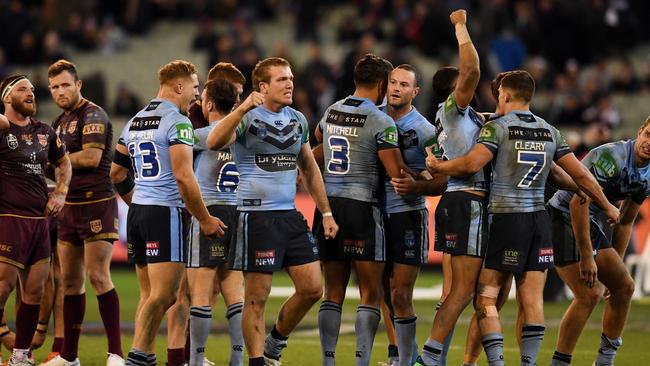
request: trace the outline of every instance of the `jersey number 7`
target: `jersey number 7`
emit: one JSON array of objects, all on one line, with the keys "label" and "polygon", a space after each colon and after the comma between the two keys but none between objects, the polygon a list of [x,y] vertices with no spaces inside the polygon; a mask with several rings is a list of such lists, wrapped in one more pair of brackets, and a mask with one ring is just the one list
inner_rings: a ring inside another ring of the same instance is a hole
[{"label": "jersey number 7", "polygon": [[546,164],[546,152],[530,151],[518,151],[518,160],[517,162],[521,164],[530,165],[530,168],[520,182],[519,181],[518,187],[523,188],[530,187],[532,183],[536,180],[539,175],[543,170]]}]

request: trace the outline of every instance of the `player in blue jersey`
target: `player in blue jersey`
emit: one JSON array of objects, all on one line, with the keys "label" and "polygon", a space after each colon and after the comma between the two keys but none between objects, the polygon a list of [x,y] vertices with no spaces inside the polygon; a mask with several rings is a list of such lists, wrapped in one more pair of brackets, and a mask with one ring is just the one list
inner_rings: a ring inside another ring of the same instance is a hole
[{"label": "player in blue jersey", "polygon": [[[301,112],[292,108],[293,80],[290,64],[282,58],[269,58],[258,62],[252,74],[254,90],[244,102],[215,126],[207,137],[207,145],[214,150],[230,145],[240,176],[237,195],[238,221],[229,253],[230,268],[244,271],[245,290],[242,326],[250,366],[279,365],[281,351],[287,346],[288,336],[310,308],[322,296],[321,277],[318,249],[304,218],[294,207],[298,167],[305,185],[323,216],[322,224],[328,238],[336,235],[338,228],[332,216],[321,175],[308,142],[308,124]],[[295,286],[295,292],[282,306],[272,330],[264,341],[264,308],[270,290],[273,272],[286,268]]]},{"label": "player in blue jersey", "polygon": [[[480,169],[476,174],[459,177],[451,177],[436,210],[436,233],[435,250],[443,252],[444,257],[449,259],[442,264],[450,263],[451,285],[447,296],[441,300],[441,305],[436,313],[429,337],[424,346],[423,363],[429,365],[445,365],[446,355],[456,321],[464,309],[472,299],[487,240],[487,193],[489,182],[489,172]],[[480,78],[479,57],[470,37],[466,24],[467,18],[465,10],[455,10],[449,17],[454,26],[459,48],[459,67],[444,67],[437,71],[433,79],[434,93],[446,100],[439,105],[435,123],[438,129],[439,154],[445,159],[452,159],[467,153],[474,145],[484,121],[481,115],[469,105],[473,97]]]},{"label": "player in blue jersey", "polygon": [[[410,176],[394,178],[386,181],[382,208],[384,212],[386,244],[386,269],[389,283],[383,286],[393,316],[398,354],[398,364],[402,366],[411,366],[417,353],[417,346],[415,341],[416,317],[412,302],[413,288],[421,265],[427,262],[429,240],[428,235],[428,212],[425,205],[425,195],[438,195],[445,191],[446,177],[436,180],[415,180]],[[419,91],[417,70],[412,65],[402,64],[393,69],[389,78],[386,96],[387,100],[385,111],[394,120],[397,127],[399,145],[406,164],[415,172],[425,171],[426,147],[437,148],[436,128],[423,117],[412,104]]]},{"label": "player in blue jersey", "polygon": [[[221,220],[210,215],[201,198],[200,190],[192,169],[192,148],[194,136],[190,120],[184,115],[198,90],[198,81],[195,66],[186,61],[173,61],[163,66],[159,71],[160,88],[157,97],[127,123],[116,146],[114,163],[111,169],[111,177],[118,192],[130,205],[127,221],[127,236],[130,258],[135,264],[141,291],[146,297],[141,296],[136,315],[136,324],[133,344],[125,364],[141,366],[155,362],[154,343],[161,320],[167,310],[174,302],[185,265],[186,247],[189,235],[189,213],[199,221],[202,232],[208,236],[223,236],[225,227]],[[132,169],[135,180],[130,175]]]},{"label": "player in blue jersey", "polygon": [[241,272],[226,269],[227,253],[231,243],[230,228],[236,227],[236,192],[239,181],[239,175],[228,148],[215,151],[208,150],[206,144],[207,136],[218,121],[231,112],[239,97],[236,85],[224,79],[217,79],[206,82],[201,98],[201,104],[204,117],[210,121],[210,125],[195,130],[195,153],[194,168],[204,201],[210,213],[215,216],[220,217],[229,228],[223,238],[211,239],[200,233],[196,219],[192,220],[191,238],[189,247],[187,275],[191,300],[190,317],[190,344],[189,365],[203,365],[207,339],[210,331],[215,290],[215,276],[218,270],[218,285],[228,309],[227,316],[231,338],[238,335],[231,345],[231,358],[229,366],[243,366],[243,339],[241,335],[241,310],[243,306],[243,280]]},{"label": "player in blue jersey", "polygon": [[333,365],[341,318],[341,310],[352,267],[356,271],[359,284],[361,299],[356,318],[356,365],[368,365],[376,331],[380,318],[380,307],[383,296],[382,279],[386,254],[383,221],[378,202],[379,193],[384,190],[380,165],[383,165],[390,178],[399,178],[411,171],[403,161],[397,139],[397,129],[393,120],[376,107],[384,98],[392,65],[386,60],[368,53],[354,66],[355,93],[335,103],[327,109],[316,130],[316,138],[323,143],[325,185],[335,218],[341,227],[337,238],[327,239],[319,229],[318,236],[319,249],[325,277],[325,298],[320,307],[319,322],[322,349],[323,365]]},{"label": "player in blue jersey", "polygon": [[475,306],[483,344],[490,366],[503,365],[503,341],[496,303],[500,288],[514,273],[517,286],[517,299],[523,311],[522,341],[521,354],[522,364],[534,364],[544,335],[542,293],[545,280],[545,271],[552,262],[553,249],[550,234],[550,220],[544,208],[543,190],[551,166],[550,161],[554,161],[570,175],[577,184],[605,210],[606,216],[613,220],[618,220],[618,209],[608,202],[596,181],[572,154],[558,130],[530,112],[529,105],[534,93],[534,81],[526,71],[514,71],[504,74],[499,89],[499,107],[505,116],[489,122],[482,129],[477,143],[466,155],[447,161],[438,161],[432,157],[427,159],[427,166],[431,172],[459,176],[474,174],[491,161],[494,173],[491,185],[489,208],[491,214],[490,235],[484,265],[479,276]]},{"label": "player in blue jersey", "polygon": [[575,295],[560,324],[556,350],[551,362],[552,366],[565,366],[571,364],[571,356],[581,333],[591,313],[600,300],[604,287],[610,294],[605,306],[601,340],[595,365],[613,365],[616,351],[622,344],[621,336],[625,327],[634,287],[634,283],[624,264],[622,259],[631,236],[633,224],[641,204],[650,193],[650,116],[639,129],[636,140],[619,141],[602,145],[590,151],[582,162],[598,181],[610,202],[622,202],[620,221],[612,227],[608,225],[601,209],[590,204],[590,200],[582,201],[569,192],[559,191],[550,199],[548,209],[552,219],[553,229],[555,263],[558,273]]},{"label": "player in blue jersey", "polygon": [[[190,252],[194,249],[200,249],[198,253],[188,255],[188,266],[185,279],[181,281],[179,292],[176,302],[167,312],[167,348],[168,366],[181,366],[189,361],[190,352],[196,352],[196,348],[192,351],[189,346],[191,336],[187,332],[190,316],[190,286],[197,287],[194,293],[200,292],[211,299],[211,306],[220,291],[227,308],[225,316],[228,322],[229,332],[231,343],[231,352],[230,359],[231,365],[240,365],[243,361],[243,337],[241,329],[241,311],[243,304],[243,277],[241,272],[228,270],[225,258],[227,253],[227,248],[219,246],[217,251],[209,251],[207,244],[202,251],[199,244],[203,240],[196,236],[201,235],[197,223],[191,233]],[[236,88],[237,94],[236,104],[238,104],[246,78],[232,63],[219,62],[210,69],[207,81],[216,80],[228,81]],[[192,122],[196,136],[198,129],[209,126],[208,115],[203,113],[201,98],[197,98],[188,111],[188,116]],[[197,171],[195,160],[195,172],[202,192],[218,177],[207,174],[201,175]],[[197,142],[194,146],[196,155],[203,156],[203,161],[209,161],[205,156],[216,156],[205,152],[205,138],[202,144]],[[234,191],[220,193],[231,196],[234,201],[236,195]],[[235,173],[230,169],[236,165],[232,162],[225,167],[229,172]],[[223,216],[219,216],[229,228],[235,225],[225,221]],[[216,189],[216,183],[209,188],[210,193]],[[224,235],[226,242],[230,241],[229,235]],[[202,130],[207,135],[210,129]],[[214,276],[214,270],[218,271],[218,276]],[[210,360],[204,359],[206,364],[210,364]],[[215,260],[219,262],[218,269],[215,264]],[[224,150],[230,155],[229,149]]]}]

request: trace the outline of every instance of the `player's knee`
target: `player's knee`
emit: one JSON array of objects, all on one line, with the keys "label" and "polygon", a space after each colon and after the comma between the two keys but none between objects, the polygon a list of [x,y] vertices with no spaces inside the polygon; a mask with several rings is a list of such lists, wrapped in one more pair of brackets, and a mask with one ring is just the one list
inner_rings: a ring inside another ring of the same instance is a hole
[{"label": "player's knee", "polygon": [[152,294],[148,297],[147,302],[148,304],[156,309],[161,309],[165,311],[172,307],[176,301],[176,296],[169,296],[169,294],[162,294],[154,295]]},{"label": "player's knee", "polygon": [[601,296],[601,291],[599,287],[595,286],[595,287],[586,289],[575,294],[575,300],[590,308],[595,308],[599,301]]},{"label": "player's knee", "polygon": [[614,290],[610,290],[612,297],[616,297],[624,301],[629,301],[632,297],[634,293],[635,289],[635,285],[633,281],[628,275],[620,280],[620,284],[616,286]]},{"label": "player's knee", "polygon": [[91,285],[96,291],[103,292],[106,290],[110,290],[112,286],[110,275],[104,271],[94,270],[88,270],[88,278]]},{"label": "player's knee", "polygon": [[264,308],[267,301],[267,296],[259,295],[254,294],[256,295],[250,295],[246,297],[245,302],[245,307],[250,307],[248,308],[257,311],[263,311]]},{"label": "player's knee", "polygon": [[496,306],[492,305],[480,305],[476,308],[476,312],[477,320],[481,320],[487,318],[498,318],[499,316]]},{"label": "player's knee", "polygon": [[412,292],[410,288],[405,286],[399,286],[401,287],[396,287],[391,290],[391,300],[394,307],[400,309],[406,308],[411,306],[412,300]]},{"label": "player's knee", "polygon": [[9,296],[13,290],[14,286],[8,281],[0,281],[0,300],[2,304],[6,303],[6,302],[9,297]]},{"label": "player's knee", "polygon": [[309,288],[303,289],[299,292],[299,295],[307,301],[311,302],[312,304],[315,303],[321,299],[323,295],[323,290],[321,286],[310,286]]},{"label": "player's knee", "polygon": [[497,287],[493,286],[479,285],[475,305],[476,308],[488,306],[495,306],[496,304],[500,289]]}]

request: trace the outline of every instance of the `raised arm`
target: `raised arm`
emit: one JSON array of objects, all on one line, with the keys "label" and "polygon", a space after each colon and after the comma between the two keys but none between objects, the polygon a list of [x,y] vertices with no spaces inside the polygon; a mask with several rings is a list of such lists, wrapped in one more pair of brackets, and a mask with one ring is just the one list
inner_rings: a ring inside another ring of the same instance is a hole
[{"label": "raised arm", "polygon": [[450,15],[450,19],[455,28],[455,32],[459,47],[459,74],[453,94],[457,104],[460,108],[464,108],[468,106],[472,99],[480,78],[480,64],[478,54],[472,42],[466,25],[467,19],[466,11],[461,9],[455,11]]},{"label": "raised arm", "polygon": [[254,90],[238,107],[221,120],[219,122],[211,131],[207,137],[206,144],[211,150],[218,150],[233,143],[236,138],[236,129],[246,113],[252,109],[260,105],[264,102],[264,95]]},{"label": "raised arm", "polygon": [[610,221],[617,222],[619,218],[619,210],[608,201],[597,181],[585,166],[581,163],[577,159],[573,153],[568,153],[557,160],[556,163],[571,177],[584,193],[588,195],[594,203],[604,211]]},{"label": "raised arm", "polygon": [[318,209],[322,214],[325,238],[330,239],[335,237],[338,230],[338,226],[332,216],[332,213],[326,193],[321,173],[315,160],[309,143],[304,143],[301,148],[298,161],[298,165],[303,175],[305,186],[308,191],[315,202]]}]

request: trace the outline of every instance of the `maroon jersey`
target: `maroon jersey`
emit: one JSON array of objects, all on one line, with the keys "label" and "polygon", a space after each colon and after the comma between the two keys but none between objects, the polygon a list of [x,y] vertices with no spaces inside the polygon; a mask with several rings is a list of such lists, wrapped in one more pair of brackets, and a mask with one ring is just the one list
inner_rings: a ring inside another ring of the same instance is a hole
[{"label": "maroon jersey", "polygon": [[71,181],[68,194],[65,202],[91,202],[97,200],[114,196],[111,180],[109,176],[113,153],[111,148],[113,131],[112,126],[107,115],[103,109],[90,101],[84,99],[76,109],[69,113],[63,113],[56,119],[52,125],[60,139],[64,142],[69,153],[73,153],[88,148],[97,148],[103,150],[98,168],[79,168],[73,169]]},{"label": "maroon jersey", "polygon": [[14,215],[30,217],[43,217],[48,197],[48,190],[45,177],[45,172],[48,162],[56,163],[65,156],[65,147],[51,126],[30,117],[30,123],[23,127],[12,123],[9,129],[0,132],[0,215]]},{"label": "maroon jersey", "polygon": [[205,127],[209,125],[209,121],[204,118],[201,105],[197,103],[193,103],[190,107],[188,111],[188,116],[192,124],[192,125],[195,130],[199,128]]}]

